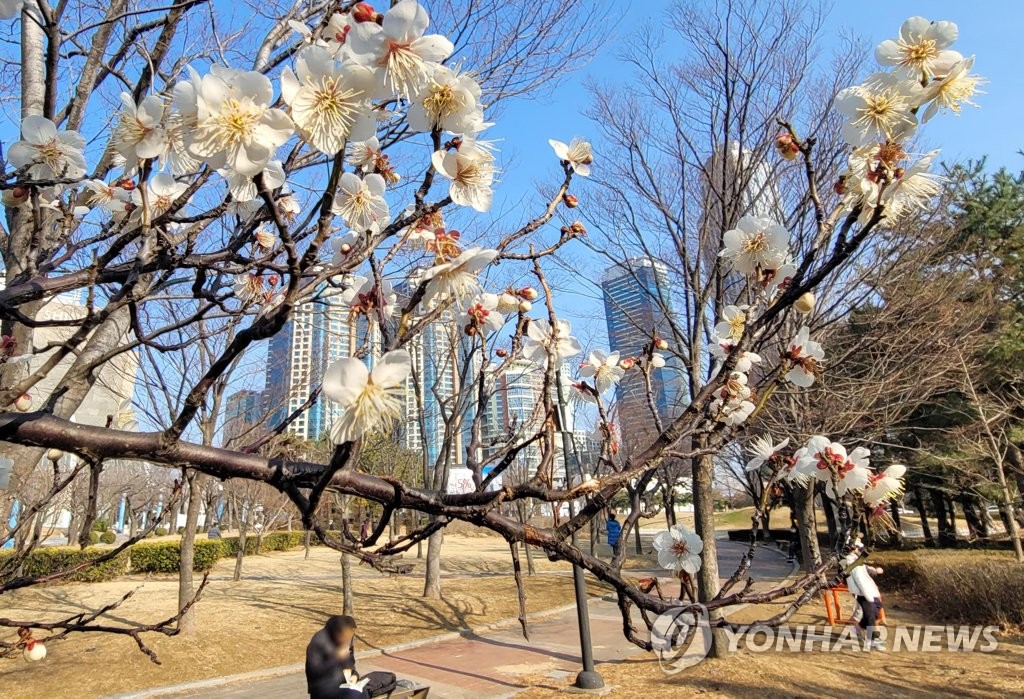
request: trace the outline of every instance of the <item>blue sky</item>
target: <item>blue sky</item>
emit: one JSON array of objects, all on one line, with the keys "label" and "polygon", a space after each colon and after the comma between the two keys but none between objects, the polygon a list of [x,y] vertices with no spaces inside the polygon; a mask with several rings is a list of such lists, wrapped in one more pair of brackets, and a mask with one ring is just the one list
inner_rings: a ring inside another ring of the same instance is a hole
[{"label": "blue sky", "polygon": [[[1016,152],[1024,147],[1024,135],[1018,125],[1024,106],[1024,71],[1020,70],[1019,28],[1024,22],[1024,3],[1011,0],[996,0],[968,3],[945,0],[837,3],[828,15],[823,32],[825,50],[831,50],[844,32],[863,36],[872,48],[882,40],[896,36],[903,20],[917,14],[932,20],[950,20],[959,24],[960,34],[955,48],[965,55],[976,54],[975,72],[990,80],[977,100],[982,109],[966,107],[961,116],[944,115],[929,122],[922,131],[927,146],[942,148],[941,159],[949,161],[988,155],[990,168],[1005,166],[1015,171],[1024,170],[1024,158]],[[615,33],[587,66],[549,96],[540,99],[520,100],[505,108],[496,126],[486,133],[500,139],[503,169],[495,200],[500,227],[514,226],[520,218],[540,211],[543,203],[538,191],[538,183],[559,183],[561,172],[546,139],[569,140],[572,136],[595,137],[595,125],[584,116],[590,99],[585,86],[589,77],[612,83],[629,80],[629,70],[616,60],[616,52],[644,22],[656,19],[672,0],[649,0],[641,5],[650,9],[647,13],[632,11],[620,18],[612,17]],[[585,346],[605,343],[602,308],[593,285],[583,283],[561,291],[555,305],[571,319]],[[601,273],[597,259],[594,268],[582,270],[592,279]],[[580,183],[581,200],[586,203],[586,183]],[[600,168],[600,151],[594,167]]]}]

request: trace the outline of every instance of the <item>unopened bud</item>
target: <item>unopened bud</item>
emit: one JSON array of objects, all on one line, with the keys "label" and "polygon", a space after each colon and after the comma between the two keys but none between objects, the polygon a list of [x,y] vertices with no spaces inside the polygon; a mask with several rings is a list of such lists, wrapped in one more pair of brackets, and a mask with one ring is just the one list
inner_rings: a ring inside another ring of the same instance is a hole
[{"label": "unopened bud", "polygon": [[578,205],[578,198],[574,195],[570,194],[566,194],[563,198],[565,205],[569,208],[576,208]]},{"label": "unopened bud", "polygon": [[517,311],[519,302],[515,295],[506,291],[499,295],[497,306],[498,313],[507,314],[512,313]]},{"label": "unopened bud", "polygon": [[354,6],[352,10],[352,18],[357,22],[366,22],[375,21],[377,13],[374,7],[368,3],[362,2]]},{"label": "unopened bud", "polygon": [[27,197],[29,192],[28,188],[21,186],[17,186],[10,190],[15,199],[23,199]]},{"label": "unopened bud", "polygon": [[532,302],[524,300],[519,303],[518,307],[519,313],[529,313],[532,309]]},{"label": "unopened bud", "polygon": [[32,408],[32,399],[30,395],[26,393],[24,393],[16,399],[14,405],[17,410],[21,412],[26,412]]},{"label": "unopened bud", "polygon": [[837,195],[843,196],[848,193],[848,189],[845,177],[840,177],[833,186],[833,189]]},{"label": "unopened bud", "polygon": [[268,278],[268,282],[271,286],[275,286],[279,283],[280,279],[278,275],[270,275]]},{"label": "unopened bud", "polygon": [[477,334],[477,330],[476,326],[471,323],[464,327],[464,331],[467,336],[474,336]]},{"label": "unopened bud", "polygon": [[63,455],[63,453],[60,449],[52,448],[47,451],[46,458],[51,461],[57,461],[61,459]]},{"label": "unopened bud", "polygon": [[340,247],[340,252],[343,254],[347,254],[351,252],[352,248],[352,246],[348,243],[343,243]]},{"label": "unopened bud", "polygon": [[125,178],[116,183],[117,187],[130,191],[135,189],[136,185],[132,179],[128,178]]},{"label": "unopened bud", "polygon": [[794,308],[800,313],[806,315],[810,314],[814,309],[816,300],[814,294],[811,292],[806,292],[794,302]]},{"label": "unopened bud", "polygon": [[662,338],[655,338],[655,347],[659,350],[667,350],[669,345],[668,341]]},{"label": "unopened bud", "polygon": [[624,370],[628,370],[634,367],[635,361],[633,358],[623,358],[619,363],[619,367]]},{"label": "unopened bud", "polygon": [[349,25],[346,25],[341,31],[336,33],[335,40],[339,43],[345,43],[348,34],[351,28]]},{"label": "unopened bud", "polygon": [[539,297],[539,293],[534,288],[530,287],[525,287],[518,292],[519,296],[529,301],[534,301]]},{"label": "unopened bud", "polygon": [[43,643],[33,640],[31,640],[26,643],[23,655],[27,661],[34,662],[43,660],[47,654],[47,650]]},{"label": "unopened bud", "polygon": [[778,135],[775,140],[775,146],[780,155],[785,159],[791,161],[796,159],[799,155],[799,147],[793,138],[791,134],[785,132]]},{"label": "unopened bud", "polygon": [[495,355],[500,358],[504,358],[508,356],[508,352],[506,350],[502,349],[498,349],[495,351]]},{"label": "unopened bud", "polygon": [[582,235],[586,235],[587,232],[585,226],[579,221],[575,221],[569,226],[569,230],[571,234],[577,236]]}]

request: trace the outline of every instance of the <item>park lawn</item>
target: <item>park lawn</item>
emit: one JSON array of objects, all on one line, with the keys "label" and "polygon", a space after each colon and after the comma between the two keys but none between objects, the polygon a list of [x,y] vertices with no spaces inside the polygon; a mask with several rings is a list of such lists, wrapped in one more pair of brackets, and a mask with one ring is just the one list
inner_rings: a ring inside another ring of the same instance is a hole
[{"label": "park lawn", "polygon": [[[330,614],[341,613],[342,596],[337,552],[315,547],[306,561],[301,550],[246,558],[242,581],[231,581],[233,560],[220,560],[212,572],[210,584],[196,608],[198,631],[193,639],[147,634],[144,640],[159,656],[163,665],[152,664],[129,637],[100,634],[74,635],[65,640],[48,644],[49,655],[44,662],[0,661],[0,695],[6,699],[71,697],[85,699],[302,662],[308,640]],[[379,648],[514,617],[518,612],[514,582],[508,573],[508,550],[502,539],[445,537],[443,600],[422,599],[422,576],[383,577],[362,566],[354,572],[355,614],[360,623],[356,652]],[[173,575],[154,578],[130,577],[107,583],[65,585],[31,588],[4,595],[5,618],[61,618],[108,603],[140,585],[136,594],[108,617],[112,621],[154,622],[175,614],[177,582]],[[553,569],[568,566],[548,563],[541,555],[536,565],[541,573],[526,579],[528,613],[562,607],[572,599],[571,577]],[[595,586],[593,595],[605,592]]]},{"label": "park lawn", "polygon": [[[705,660],[674,675],[666,675],[652,655],[646,654],[620,662],[601,664],[598,669],[607,684],[615,687],[609,696],[624,699],[697,695],[712,698],[757,696],[772,699],[842,697],[870,698],[960,696],[1001,698],[1024,695],[1024,636],[1008,631],[998,635],[999,646],[994,652],[866,652],[847,649],[831,652],[754,652],[744,647],[726,658]],[[940,624],[915,602],[901,595],[886,595],[887,624]],[[529,677],[534,688],[517,695],[517,699],[544,699],[563,692],[571,678]],[[769,617],[782,610],[776,605],[746,607],[729,615],[735,622],[748,623]],[[820,599],[803,607],[791,622],[824,626],[824,609]],[[843,606],[843,616],[849,616],[850,607]]]}]

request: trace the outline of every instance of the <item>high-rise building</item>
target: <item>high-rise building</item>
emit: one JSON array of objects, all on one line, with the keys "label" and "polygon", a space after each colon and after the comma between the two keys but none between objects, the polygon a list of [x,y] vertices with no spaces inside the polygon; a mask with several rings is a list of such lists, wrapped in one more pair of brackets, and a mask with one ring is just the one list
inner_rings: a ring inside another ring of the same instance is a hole
[{"label": "high-rise building", "polygon": [[[610,348],[624,358],[639,356],[653,337],[672,338],[669,317],[672,313],[671,282],[666,264],[649,258],[640,257],[626,260],[609,268],[601,280]],[[627,448],[642,444],[656,434],[656,426],[648,398],[644,379],[640,371],[629,371],[616,389],[616,414],[621,428],[623,445]],[[681,411],[681,385],[683,368],[671,353],[664,353],[667,366],[651,370],[651,388],[655,409],[662,420],[670,419]]]},{"label": "high-rise building", "polygon": [[260,436],[261,431],[268,428],[265,419],[264,392],[244,389],[227,396],[224,414],[223,441],[226,446],[236,446],[254,441]]}]

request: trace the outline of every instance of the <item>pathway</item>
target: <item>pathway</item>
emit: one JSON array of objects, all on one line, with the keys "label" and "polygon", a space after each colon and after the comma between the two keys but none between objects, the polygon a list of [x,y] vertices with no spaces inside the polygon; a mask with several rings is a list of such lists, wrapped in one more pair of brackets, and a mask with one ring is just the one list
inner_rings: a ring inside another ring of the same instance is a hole
[{"label": "pathway", "polygon": [[[525,640],[517,623],[507,623],[480,633],[467,631],[385,649],[378,653],[360,653],[359,671],[386,670],[416,683],[431,685],[430,699],[494,699],[513,696],[527,687],[526,677],[540,675],[558,679],[574,676],[580,668],[578,629],[575,608],[568,608],[529,623],[530,641]],[[240,676],[139,693],[131,697],[211,697],[217,699],[237,699],[256,697],[263,699],[290,699],[305,697],[305,680],[301,666],[296,665]],[[621,617],[614,601],[591,599],[589,607],[594,653],[598,663],[614,663],[643,652],[623,637]],[[759,581],[771,582],[783,579],[792,572],[791,566],[777,551],[760,550],[751,573]],[[720,570],[727,575],[733,571],[746,547],[737,543],[721,541],[719,545]],[[675,590],[675,582],[667,581],[666,591]]]}]

